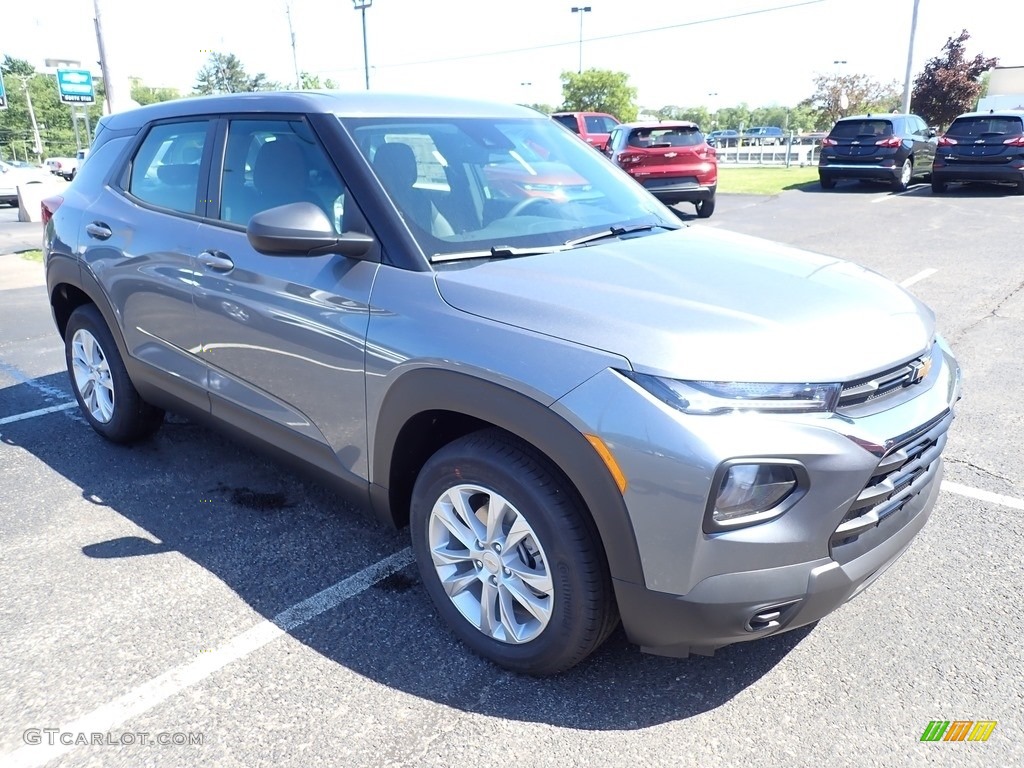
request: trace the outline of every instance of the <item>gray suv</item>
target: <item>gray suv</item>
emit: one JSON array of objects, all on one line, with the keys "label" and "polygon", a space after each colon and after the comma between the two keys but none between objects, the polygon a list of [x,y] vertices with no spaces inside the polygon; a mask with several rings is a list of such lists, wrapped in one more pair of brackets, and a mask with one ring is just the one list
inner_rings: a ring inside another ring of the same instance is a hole
[{"label": "gray suv", "polygon": [[424,586],[442,619],[472,650],[510,669],[541,675],[568,669],[596,649],[621,620],[628,638],[651,653],[683,657],[815,622],[864,589],[901,555],[927,520],[940,488],[942,452],[960,389],[959,369],[926,307],[900,287],[854,264],[700,226],[687,226],[628,176],[545,116],[519,106],[378,94],[266,93],[181,100],[102,118],[90,157],[64,195],[44,201],[46,274],[53,316],[65,343],[70,379],[86,420],[110,441],[129,443],[152,435],[167,409],[222,426],[249,443],[300,463],[391,526],[408,526]]}]

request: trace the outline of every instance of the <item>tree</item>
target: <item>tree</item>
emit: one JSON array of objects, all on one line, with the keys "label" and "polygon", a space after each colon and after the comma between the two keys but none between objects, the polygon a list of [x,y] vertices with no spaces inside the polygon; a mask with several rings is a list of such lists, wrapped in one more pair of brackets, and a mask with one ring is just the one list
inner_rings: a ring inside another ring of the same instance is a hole
[{"label": "tree", "polygon": [[[799,106],[812,108],[817,114],[817,128],[828,129],[842,116],[867,113],[888,113],[899,109],[901,101],[901,90],[896,82],[883,83],[863,74],[839,75],[819,74],[814,79],[816,89],[813,95],[802,102]],[[844,95],[846,103],[844,107]]]},{"label": "tree", "polygon": [[931,125],[948,126],[956,116],[974,108],[982,88],[980,77],[999,63],[997,58],[987,58],[979,53],[971,59],[966,58],[965,45],[970,36],[965,28],[956,38],[949,37],[940,54],[928,61],[922,72],[915,80],[911,100],[912,110],[921,116]]},{"label": "tree", "polygon": [[327,77],[322,84],[319,75],[312,74],[307,72],[300,72],[300,88],[303,90],[318,90],[322,89],[329,90],[335,90],[339,87],[336,82]]},{"label": "tree", "polygon": [[177,89],[166,87],[161,88],[145,86],[139,78],[131,78],[131,98],[141,106],[181,98],[181,94]]},{"label": "tree", "polygon": [[269,81],[263,72],[251,76],[247,73],[240,60],[234,54],[210,53],[207,63],[197,74],[197,81],[193,89],[194,93],[202,95],[275,90],[280,88],[279,84]]},{"label": "tree", "polygon": [[613,115],[623,122],[635,120],[637,113],[636,97],[637,89],[628,85],[629,77],[627,73],[595,69],[588,69],[581,73],[564,71],[561,76],[563,100],[562,111],[586,111],[605,112]]}]

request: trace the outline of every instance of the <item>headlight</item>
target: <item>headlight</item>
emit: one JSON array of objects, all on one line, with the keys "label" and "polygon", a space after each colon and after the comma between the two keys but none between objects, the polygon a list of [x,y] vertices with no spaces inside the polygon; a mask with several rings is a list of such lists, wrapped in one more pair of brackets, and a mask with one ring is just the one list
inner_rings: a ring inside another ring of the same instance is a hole
[{"label": "headlight", "polygon": [[753,383],[698,381],[684,381],[630,372],[622,372],[629,378],[660,399],[685,413],[707,415],[739,411],[778,412],[794,413],[805,412],[829,412],[835,409],[842,387],[840,383]]}]

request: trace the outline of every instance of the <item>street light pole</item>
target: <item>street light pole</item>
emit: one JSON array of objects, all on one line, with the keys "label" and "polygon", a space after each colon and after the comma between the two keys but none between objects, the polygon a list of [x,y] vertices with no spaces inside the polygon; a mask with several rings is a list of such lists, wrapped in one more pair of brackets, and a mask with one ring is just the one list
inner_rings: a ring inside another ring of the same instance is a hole
[{"label": "street light pole", "polygon": [[579,13],[580,17],[579,32],[579,73],[582,73],[583,34],[583,22],[584,14],[592,11],[591,6],[574,6],[570,9],[572,13]]},{"label": "street light pole", "polygon": [[907,63],[904,87],[902,103],[902,111],[905,115],[910,112],[911,88],[911,83],[914,43],[918,16],[919,0],[914,0],[912,19],[908,50]]},{"label": "street light pole", "polygon": [[364,54],[364,63],[365,87],[367,91],[370,89],[368,55],[366,16],[366,9],[372,6],[373,0],[353,0],[354,9],[361,11],[362,19],[363,48]]},{"label": "street light pole", "polygon": [[27,76],[20,76],[26,97],[27,105],[33,130],[34,142],[34,155],[41,156],[43,149],[41,137],[33,106],[31,99]]}]

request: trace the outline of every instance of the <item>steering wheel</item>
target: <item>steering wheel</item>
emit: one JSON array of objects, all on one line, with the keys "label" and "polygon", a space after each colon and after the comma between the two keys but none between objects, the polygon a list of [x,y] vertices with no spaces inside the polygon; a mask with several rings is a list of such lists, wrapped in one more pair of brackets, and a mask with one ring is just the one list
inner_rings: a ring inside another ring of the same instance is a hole
[{"label": "steering wheel", "polygon": [[524,211],[538,204],[554,204],[555,201],[542,197],[527,197],[514,205],[512,209],[506,214],[506,217],[514,217],[520,215]]}]

